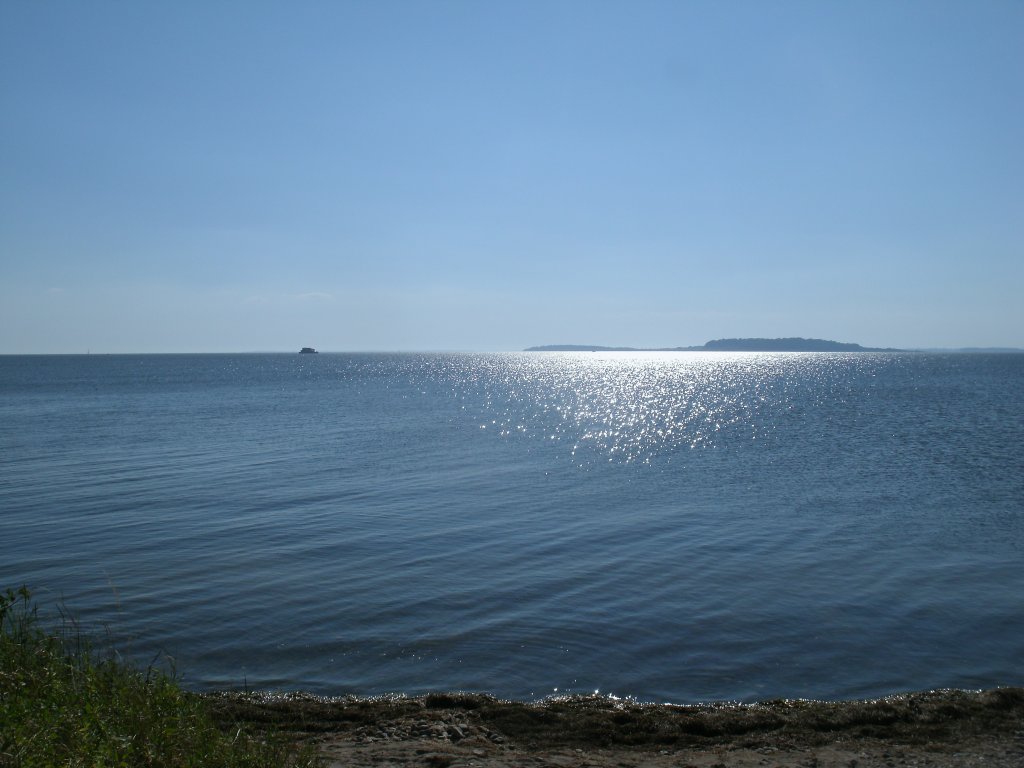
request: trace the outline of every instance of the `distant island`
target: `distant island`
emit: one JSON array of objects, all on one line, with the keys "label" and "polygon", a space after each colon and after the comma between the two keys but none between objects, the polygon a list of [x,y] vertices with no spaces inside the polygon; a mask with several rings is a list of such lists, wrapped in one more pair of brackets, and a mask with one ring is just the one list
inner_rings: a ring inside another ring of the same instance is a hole
[{"label": "distant island", "polygon": [[524,350],[528,352],[549,351],[691,351],[697,352],[710,351],[750,352],[755,351],[790,352],[890,352],[903,351],[895,348],[880,348],[864,347],[855,343],[846,343],[827,340],[792,337],[771,339],[763,338],[735,338],[711,340],[700,346],[657,348],[612,347],[588,345],[550,345],[531,347]]}]

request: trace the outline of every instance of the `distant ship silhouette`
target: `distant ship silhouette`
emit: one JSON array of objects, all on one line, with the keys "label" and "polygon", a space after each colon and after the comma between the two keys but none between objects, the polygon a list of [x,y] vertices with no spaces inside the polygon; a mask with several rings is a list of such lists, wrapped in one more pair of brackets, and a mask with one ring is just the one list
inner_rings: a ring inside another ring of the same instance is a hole
[{"label": "distant ship silhouette", "polygon": [[311,347],[304,347],[300,349],[300,354],[317,354],[317,350]]}]

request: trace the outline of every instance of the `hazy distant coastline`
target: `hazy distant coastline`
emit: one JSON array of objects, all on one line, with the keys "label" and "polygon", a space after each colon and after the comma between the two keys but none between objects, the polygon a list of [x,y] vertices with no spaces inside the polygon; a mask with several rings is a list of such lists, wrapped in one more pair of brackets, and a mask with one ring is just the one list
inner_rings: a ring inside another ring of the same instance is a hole
[{"label": "hazy distant coastline", "polygon": [[657,348],[616,347],[593,345],[561,344],[530,347],[524,350],[528,352],[551,351],[621,351],[626,352],[649,351],[676,351],[680,352],[701,351],[738,351],[743,352],[760,351],[813,352],[924,352],[947,353],[1024,353],[1024,349],[1011,347],[916,348],[906,349],[865,347],[855,343],[847,343],[828,340],[796,337],[771,339],[765,338],[734,338],[711,340],[700,346]]},{"label": "hazy distant coastline", "polygon": [[855,343],[846,343],[828,340],[792,337],[771,339],[765,338],[732,338],[711,340],[700,346],[657,348],[610,347],[604,346],[567,344],[530,347],[523,351],[719,351],[785,351],[808,352],[856,352],[905,351],[893,348],[878,348],[864,347]]}]

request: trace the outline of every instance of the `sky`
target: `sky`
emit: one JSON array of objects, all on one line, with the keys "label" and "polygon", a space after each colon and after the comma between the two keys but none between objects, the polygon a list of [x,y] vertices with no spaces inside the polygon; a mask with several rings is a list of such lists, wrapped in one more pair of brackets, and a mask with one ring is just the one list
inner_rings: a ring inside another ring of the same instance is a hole
[{"label": "sky", "polygon": [[1024,346],[1024,6],[1020,0],[790,1],[737,0],[448,2],[444,0],[91,2],[7,0],[0,11],[0,353],[291,351],[309,345],[325,351],[503,350],[562,343],[656,347],[696,345],[713,338],[802,336],[889,347]]}]

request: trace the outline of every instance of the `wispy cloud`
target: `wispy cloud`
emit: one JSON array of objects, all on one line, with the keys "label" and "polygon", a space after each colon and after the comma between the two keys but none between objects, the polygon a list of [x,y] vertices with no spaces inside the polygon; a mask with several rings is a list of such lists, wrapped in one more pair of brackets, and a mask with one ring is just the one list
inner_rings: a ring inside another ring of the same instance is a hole
[{"label": "wispy cloud", "polygon": [[297,302],[327,302],[335,300],[335,296],[330,293],[313,291],[315,292],[294,293],[278,294],[274,293],[268,294],[254,294],[245,298],[244,302],[248,304],[267,305],[284,305],[293,304]]},{"label": "wispy cloud", "polygon": [[332,294],[324,292],[305,292],[307,293],[295,294],[291,297],[293,298],[301,300],[314,300],[333,301],[335,297]]}]

